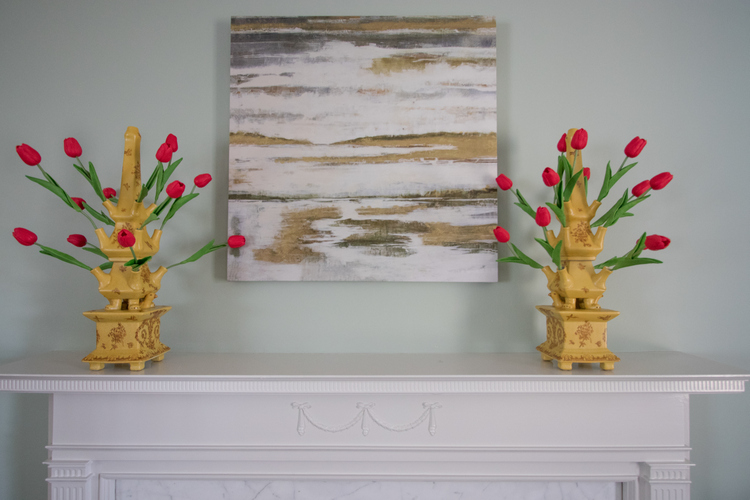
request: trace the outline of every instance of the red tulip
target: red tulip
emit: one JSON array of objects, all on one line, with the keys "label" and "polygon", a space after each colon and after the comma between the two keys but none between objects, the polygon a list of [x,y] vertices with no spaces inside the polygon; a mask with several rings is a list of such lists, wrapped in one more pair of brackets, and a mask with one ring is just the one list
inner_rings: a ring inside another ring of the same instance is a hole
[{"label": "red tulip", "polygon": [[559,141],[558,140],[557,148],[560,153],[565,153],[567,150],[567,145],[566,138],[567,140],[567,135],[568,134],[564,133]]},{"label": "red tulip", "polygon": [[166,191],[167,195],[172,198],[177,198],[181,197],[185,189],[185,184],[177,180],[175,180],[167,186]]},{"label": "red tulip", "polygon": [[167,163],[171,160],[173,151],[167,143],[163,143],[159,148],[156,154],[156,159],[160,162]]},{"label": "red tulip", "polygon": [[244,236],[240,235],[234,235],[229,237],[227,242],[229,247],[232,248],[239,248],[245,245],[246,244],[246,240]]},{"label": "red tulip", "polygon": [[641,197],[644,194],[651,189],[651,185],[649,180],[646,180],[633,187],[632,191],[632,195],[637,198]]},{"label": "red tulip", "polygon": [[590,180],[591,174],[590,168],[586,167],[584,168],[583,169],[583,176],[588,180]]},{"label": "red tulip", "polygon": [[67,239],[68,242],[79,248],[85,246],[87,242],[87,240],[85,236],[80,234],[71,234]]},{"label": "red tulip", "polygon": [[72,158],[76,158],[80,157],[82,153],[82,149],[78,141],[74,138],[71,137],[64,139],[64,150],[66,155]]},{"label": "red tulip", "polygon": [[201,174],[195,177],[194,182],[194,183],[198,188],[202,188],[206,186],[207,184],[211,182],[212,178],[211,174],[205,173],[207,174]]},{"label": "red tulip", "polygon": [[169,134],[166,139],[165,142],[170,148],[172,152],[176,152],[178,149],[177,137],[172,134]]},{"label": "red tulip", "polygon": [[635,158],[640,154],[647,143],[645,139],[640,138],[637,136],[631,140],[625,148],[624,152],[627,157],[631,158]]},{"label": "red tulip", "polygon": [[82,211],[84,208],[83,203],[85,203],[85,200],[81,198],[73,197],[71,197],[71,199]]},{"label": "red tulip", "polygon": [[116,196],[116,190],[110,187],[108,187],[103,189],[103,195],[108,199]]},{"label": "red tulip", "polygon": [[588,134],[586,130],[580,127],[574,134],[571,140],[571,147],[576,150],[581,150],[585,148],[587,144],[588,138]]},{"label": "red tulip", "polygon": [[551,187],[556,185],[560,182],[560,178],[557,172],[552,169],[548,167],[544,170],[542,175],[543,181],[545,185]]},{"label": "red tulip", "polygon": [[669,246],[671,240],[664,236],[654,234],[646,237],[645,244],[646,249],[654,251],[661,250]]},{"label": "red tulip", "polygon": [[539,207],[536,212],[535,222],[541,227],[545,227],[549,225],[551,221],[551,215],[549,211],[546,207]]},{"label": "red tulip", "polygon": [[41,157],[39,153],[31,147],[26,144],[21,144],[23,145],[16,146],[16,151],[19,156],[27,165],[32,166],[38,165],[41,161]]},{"label": "red tulip", "polygon": [[499,226],[497,226],[493,231],[495,237],[499,242],[504,243],[508,242],[510,240],[510,236],[508,232],[503,228]]},{"label": "red tulip", "polygon": [[127,248],[131,247],[135,244],[136,240],[134,235],[128,229],[123,229],[117,233],[118,242],[123,248]]},{"label": "red tulip", "polygon": [[24,228],[18,227],[14,229],[13,234],[14,238],[22,245],[26,246],[30,246],[34,244],[38,238],[36,234]]},{"label": "red tulip", "polygon": [[503,174],[500,174],[496,179],[496,181],[501,190],[506,191],[512,188],[513,185],[512,180]]},{"label": "red tulip", "polygon": [[667,186],[673,178],[672,174],[668,172],[664,172],[657,175],[650,180],[650,187],[655,190],[660,190]]}]

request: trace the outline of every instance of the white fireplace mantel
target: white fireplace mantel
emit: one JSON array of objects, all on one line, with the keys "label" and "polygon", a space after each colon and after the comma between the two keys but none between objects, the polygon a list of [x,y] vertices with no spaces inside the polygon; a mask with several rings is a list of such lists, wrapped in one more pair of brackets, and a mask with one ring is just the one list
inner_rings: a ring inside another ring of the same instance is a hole
[{"label": "white fireplace mantel", "polygon": [[690,499],[689,394],[742,392],[750,376],[730,367],[678,352],[621,353],[622,360],[611,373],[585,364],[565,373],[535,354],[168,354],[165,360],[136,373],[119,366],[92,373],[81,360],[84,353],[52,352],[0,366],[0,391],[50,393],[48,482],[50,499],[114,500],[117,480],[229,480],[524,481],[621,481],[623,500]]}]

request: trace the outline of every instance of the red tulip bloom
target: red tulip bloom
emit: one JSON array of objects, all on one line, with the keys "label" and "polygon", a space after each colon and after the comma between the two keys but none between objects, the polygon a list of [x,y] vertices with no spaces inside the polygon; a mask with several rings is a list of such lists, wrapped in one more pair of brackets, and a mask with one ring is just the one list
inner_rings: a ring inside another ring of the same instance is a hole
[{"label": "red tulip bloom", "polygon": [[590,180],[591,174],[590,168],[586,167],[584,168],[583,169],[583,176],[588,180]]},{"label": "red tulip bloom", "polygon": [[632,191],[632,195],[637,198],[641,197],[644,194],[651,189],[651,181],[646,180],[633,187]]},{"label": "red tulip bloom", "polygon": [[23,144],[16,147],[16,151],[19,156],[27,165],[32,166],[38,165],[41,161],[41,157],[39,153],[30,146]]},{"label": "red tulip bloom", "polygon": [[118,244],[124,248],[128,248],[133,246],[136,241],[135,237],[132,232],[126,229],[123,229],[117,233]]},{"label": "red tulip bloom", "polygon": [[641,153],[647,142],[646,140],[637,136],[631,140],[625,148],[624,152],[627,157],[631,158],[635,158]]},{"label": "red tulip bloom", "polygon": [[661,250],[669,246],[671,240],[664,236],[654,234],[646,237],[645,244],[646,249],[654,251]]},{"label": "red tulip bloom", "polygon": [[85,200],[81,198],[73,197],[71,197],[71,199],[82,211],[84,208],[83,204],[85,203]]},{"label": "red tulip bloom", "polygon": [[85,236],[80,234],[71,234],[67,239],[68,242],[79,248],[85,246],[87,242],[87,240]]},{"label": "red tulip bloom", "polygon": [[536,212],[535,222],[541,227],[545,227],[549,225],[551,221],[551,215],[549,211],[546,207],[539,207]]},{"label": "red tulip bloom", "polygon": [[212,178],[211,174],[206,173],[205,174],[201,174],[195,177],[194,182],[194,183],[198,188],[202,188],[206,186],[207,184],[211,182]]},{"label": "red tulip bloom", "polygon": [[494,235],[497,240],[498,241],[502,243],[506,243],[510,240],[510,236],[507,230],[499,226],[497,226],[493,231]]},{"label": "red tulip bloom", "polygon": [[163,143],[159,148],[156,154],[156,159],[160,162],[167,163],[171,160],[173,151],[167,143]]},{"label": "red tulip bloom", "polygon": [[108,199],[116,196],[116,190],[110,187],[108,187],[103,189],[103,195]]},{"label": "red tulip bloom", "polygon": [[26,246],[30,246],[34,244],[38,238],[36,234],[24,228],[18,227],[14,229],[13,234],[14,238],[22,245]]},{"label": "red tulip bloom", "polygon": [[571,140],[571,147],[576,150],[581,150],[585,148],[587,144],[588,138],[588,134],[586,130],[580,127],[574,134]]},{"label": "red tulip bloom", "polygon": [[542,175],[543,181],[546,186],[551,187],[556,185],[560,182],[560,178],[557,172],[552,169],[548,167],[544,170]]},{"label": "red tulip bloom", "polygon": [[650,180],[650,187],[655,190],[660,190],[667,186],[673,178],[672,174],[668,172],[664,172],[657,175]]},{"label": "red tulip bloom", "polygon": [[169,134],[166,139],[165,142],[170,148],[172,152],[176,152],[178,149],[178,144],[176,136],[172,134]]},{"label": "red tulip bloom", "polygon": [[228,238],[227,243],[230,248],[238,248],[242,247],[246,244],[246,240],[244,236],[240,235],[233,235]]},{"label": "red tulip bloom", "polygon": [[71,137],[64,139],[64,150],[66,155],[72,158],[76,158],[80,157],[82,153],[82,149],[78,141],[74,138]]},{"label": "red tulip bloom", "polygon": [[506,191],[512,188],[513,185],[512,180],[503,174],[500,174],[496,179],[496,181],[501,190]]},{"label": "red tulip bloom", "polygon": [[168,196],[175,199],[181,197],[185,189],[185,185],[181,182],[176,180],[169,184],[166,189],[166,192]]},{"label": "red tulip bloom", "polygon": [[568,134],[564,133],[559,141],[558,140],[557,148],[560,153],[565,153],[567,150],[567,145],[566,138],[567,140],[567,135]]}]

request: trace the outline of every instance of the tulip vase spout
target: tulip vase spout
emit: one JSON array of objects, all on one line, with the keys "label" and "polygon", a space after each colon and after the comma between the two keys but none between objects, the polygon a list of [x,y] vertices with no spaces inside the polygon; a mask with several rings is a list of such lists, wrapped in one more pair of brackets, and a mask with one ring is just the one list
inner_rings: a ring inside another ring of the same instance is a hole
[{"label": "tulip vase spout", "polygon": [[145,369],[145,362],[150,360],[159,361],[163,360],[164,353],[171,349],[160,342],[160,318],[172,308],[169,306],[154,306],[148,309],[135,311],[126,309],[116,310],[103,309],[84,312],[84,316],[96,322],[96,348],[81,361],[89,363],[90,370],[102,370],[106,364],[129,364],[131,370],[136,371]]}]

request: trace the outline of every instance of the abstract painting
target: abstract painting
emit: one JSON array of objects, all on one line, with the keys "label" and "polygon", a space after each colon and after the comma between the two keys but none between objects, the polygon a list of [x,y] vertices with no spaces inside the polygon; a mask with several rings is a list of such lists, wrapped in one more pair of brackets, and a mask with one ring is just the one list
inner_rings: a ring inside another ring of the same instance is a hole
[{"label": "abstract painting", "polygon": [[230,252],[227,271],[229,280],[272,281],[398,281],[497,282],[497,252],[492,230],[497,225],[497,169],[496,24],[492,17],[378,17],[232,17],[231,30],[229,174],[229,234],[244,234],[248,245]]}]

